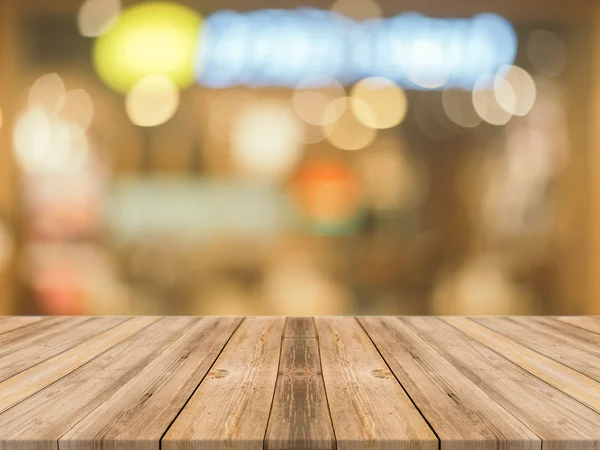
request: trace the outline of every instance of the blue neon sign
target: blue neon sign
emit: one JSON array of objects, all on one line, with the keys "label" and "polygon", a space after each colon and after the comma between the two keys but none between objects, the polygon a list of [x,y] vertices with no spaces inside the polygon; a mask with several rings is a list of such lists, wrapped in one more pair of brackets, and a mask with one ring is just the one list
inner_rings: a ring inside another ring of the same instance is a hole
[{"label": "blue neon sign", "polygon": [[396,81],[405,88],[422,89],[450,86],[470,89],[481,75],[496,72],[501,66],[514,63],[517,47],[516,33],[508,20],[493,14],[482,14],[469,19],[440,19],[426,17],[416,13],[409,13],[388,19],[359,22],[322,10],[307,8],[296,10],[262,10],[245,13],[230,11],[220,11],[208,17],[201,32],[196,64],[198,82],[206,86],[222,88],[239,85],[294,87],[311,79],[315,87],[323,80],[334,78],[344,83],[351,83],[368,76],[383,76]]}]

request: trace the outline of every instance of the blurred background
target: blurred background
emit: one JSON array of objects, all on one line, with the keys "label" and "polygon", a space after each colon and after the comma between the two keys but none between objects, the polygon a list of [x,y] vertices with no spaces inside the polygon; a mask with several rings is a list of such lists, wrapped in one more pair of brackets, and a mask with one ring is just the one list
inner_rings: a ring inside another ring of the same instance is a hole
[{"label": "blurred background", "polygon": [[1,0],[0,5],[0,314],[600,314],[600,180],[596,177],[600,147],[600,7],[595,0],[426,0],[190,0],[158,3],[129,0]]}]

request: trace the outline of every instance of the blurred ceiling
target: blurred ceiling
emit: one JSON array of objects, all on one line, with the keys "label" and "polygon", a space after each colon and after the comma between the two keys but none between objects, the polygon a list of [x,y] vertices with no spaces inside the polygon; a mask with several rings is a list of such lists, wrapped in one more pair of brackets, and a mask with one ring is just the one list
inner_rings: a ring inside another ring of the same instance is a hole
[{"label": "blurred ceiling", "polygon": [[[431,16],[452,16],[456,17],[469,16],[482,12],[493,12],[504,16],[513,21],[546,21],[587,20],[594,9],[600,9],[600,5],[597,0],[572,0],[568,1],[558,0],[379,0],[378,2],[386,15],[390,16],[409,11],[418,11]],[[310,6],[320,8],[327,8],[331,6],[333,0],[177,0],[206,14],[216,10],[233,9],[242,11],[266,8],[294,8],[300,6]],[[13,1],[23,9],[31,11],[64,14],[76,12],[83,0],[0,0],[1,1]],[[122,0],[125,5],[139,3],[139,0]]]}]

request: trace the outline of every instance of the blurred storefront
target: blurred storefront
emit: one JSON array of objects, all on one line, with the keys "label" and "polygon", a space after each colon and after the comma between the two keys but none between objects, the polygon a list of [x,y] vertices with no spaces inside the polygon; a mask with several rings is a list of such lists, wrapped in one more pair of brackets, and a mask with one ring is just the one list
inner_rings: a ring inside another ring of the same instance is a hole
[{"label": "blurred storefront", "polygon": [[591,0],[565,2],[531,1],[336,1],[209,0],[161,4],[112,0],[5,0],[0,5],[0,313],[89,314],[588,314],[600,312],[600,186],[595,178],[600,140],[600,8]]}]

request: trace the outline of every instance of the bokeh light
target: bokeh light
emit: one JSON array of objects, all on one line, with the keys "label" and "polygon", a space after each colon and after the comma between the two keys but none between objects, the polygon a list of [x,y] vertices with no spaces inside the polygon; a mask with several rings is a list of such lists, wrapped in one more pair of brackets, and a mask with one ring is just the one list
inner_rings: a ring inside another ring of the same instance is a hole
[{"label": "bokeh light", "polygon": [[13,141],[16,159],[21,169],[27,173],[41,174],[46,173],[58,174],[63,173],[71,173],[78,170],[84,163],[89,153],[88,143],[83,132],[77,126],[70,123],[58,116],[50,115],[42,108],[36,107],[25,112],[17,121],[13,136]]},{"label": "bokeh light", "polygon": [[[348,150],[357,150],[368,146],[376,138],[377,132],[375,129],[366,126],[359,122],[353,113],[347,106],[350,100],[347,98],[341,98],[330,102],[324,111],[323,127],[324,133],[330,143],[339,149]],[[360,100],[355,98],[354,105],[354,109],[362,109],[361,114],[365,116],[372,114],[368,105]],[[375,120],[373,114],[370,119]]]},{"label": "bokeh light", "polygon": [[78,27],[81,35],[87,37],[97,37],[102,35],[107,32],[110,27],[115,24],[121,11],[121,0],[85,0],[81,6],[78,13]]},{"label": "bokeh light", "polygon": [[[441,88],[448,83],[452,66],[446,61],[448,52],[445,46],[447,43],[437,35],[432,26],[428,31],[426,28],[420,30],[406,50],[408,53],[407,60],[404,67],[407,79],[418,88],[429,90]],[[422,18],[416,18],[415,23],[418,21],[425,23],[430,19]]]},{"label": "bokeh light", "polygon": [[340,117],[324,117],[324,110],[330,102],[337,99],[346,97],[345,89],[340,83],[335,80],[331,79],[322,82],[323,86],[319,88],[312,88],[312,82],[300,84],[294,91],[292,98],[293,107],[300,118],[309,124],[314,125],[324,125],[324,119],[334,121]]},{"label": "bokeh light", "polygon": [[442,103],[444,111],[450,120],[454,123],[465,128],[473,128],[479,125],[482,120],[475,110],[473,105],[471,92],[452,88],[453,89],[445,89],[442,93]]},{"label": "bokeh light", "polygon": [[494,94],[499,105],[509,113],[513,115],[523,116],[530,112],[536,100],[536,86],[534,81],[530,74],[520,67],[514,66],[505,66],[499,72],[494,81]]},{"label": "bokeh light", "polygon": [[180,88],[185,88],[192,84],[194,79],[194,59],[202,18],[194,11],[180,4],[161,2],[149,2],[132,6],[123,11],[116,22],[107,32],[96,40],[94,50],[94,62],[97,73],[104,82],[113,89],[126,94],[134,85],[147,76],[158,74],[169,77]]},{"label": "bokeh light", "polygon": [[361,80],[355,85],[351,91],[351,100],[350,104],[352,111],[358,120],[363,124],[369,127],[379,129],[391,128],[401,123],[404,119],[406,115],[408,105],[406,95],[402,89],[393,82],[384,78],[372,77]]},{"label": "bokeh light", "polygon": [[286,103],[278,101],[262,101],[248,106],[237,119],[233,126],[231,142],[231,151],[235,162],[245,175],[253,178],[262,179],[267,181],[276,180],[285,175],[292,169],[299,158],[303,148],[301,144],[303,131],[302,124],[292,110]]},{"label": "bokeh light", "polygon": [[28,104],[31,109],[40,108],[50,114],[56,114],[63,106],[66,92],[64,83],[61,77],[55,73],[44,75],[35,81],[29,89]]},{"label": "bokeh light", "polygon": [[177,110],[179,105],[179,91],[171,79],[163,75],[152,75],[143,79],[135,85],[127,95],[126,100],[126,111],[131,121],[138,126],[147,127],[152,127],[160,125],[166,122],[173,117]]},{"label": "bokeh light", "polygon": [[[472,99],[475,110],[482,119],[490,124],[499,126],[504,125],[510,121],[512,114],[498,104],[497,98],[495,92],[498,88],[496,86],[502,85],[502,92],[510,92],[508,83],[504,78],[491,75],[483,75],[477,82],[472,93]],[[504,101],[508,103],[510,99]]]},{"label": "bokeh light", "polygon": [[[406,13],[392,18],[372,20],[380,13],[369,8],[358,15],[351,11],[361,11],[361,2],[357,0],[343,0],[333,12],[306,7],[298,10],[268,9],[242,13],[229,10],[219,11],[209,16],[200,32],[196,55],[196,75],[199,83],[212,88],[222,88],[243,85],[256,87],[279,86],[294,88],[306,78],[315,78],[315,88],[328,78],[335,78],[347,86],[369,76],[381,76],[392,80],[404,87],[418,89],[437,89],[445,85],[470,89],[481,74],[496,72],[501,66],[514,63],[517,47],[517,36],[510,22],[496,14],[480,14],[470,19],[451,19],[431,18],[415,13]],[[354,20],[345,16],[363,17],[368,20]],[[349,11],[343,12],[343,5],[348,6]]]},{"label": "bokeh light", "polygon": [[92,122],[94,114],[94,107],[90,96],[84,89],[75,89],[66,93],[64,99],[63,106],[60,113],[63,118],[70,122],[78,125],[79,129],[83,131],[87,130]]},{"label": "bokeh light", "polygon": [[294,175],[290,182],[290,196],[300,223],[311,233],[322,235],[342,235],[353,231],[360,222],[363,193],[359,179],[354,171],[342,164],[332,161],[311,161],[302,166]]},{"label": "bokeh light", "polygon": [[527,38],[526,45],[527,57],[534,69],[542,75],[552,77],[556,77],[562,74],[565,68],[567,60],[567,47],[563,40],[555,33],[551,31],[540,29],[536,29],[531,32]]}]

